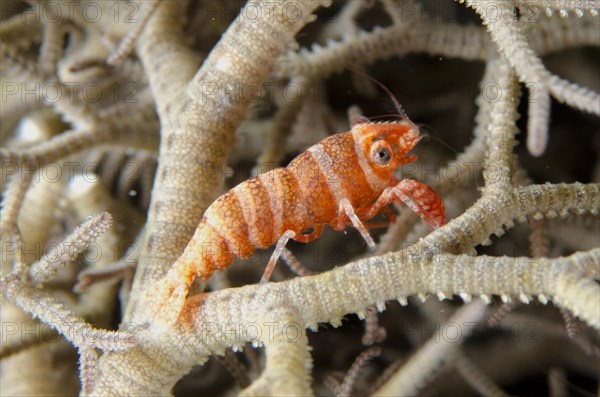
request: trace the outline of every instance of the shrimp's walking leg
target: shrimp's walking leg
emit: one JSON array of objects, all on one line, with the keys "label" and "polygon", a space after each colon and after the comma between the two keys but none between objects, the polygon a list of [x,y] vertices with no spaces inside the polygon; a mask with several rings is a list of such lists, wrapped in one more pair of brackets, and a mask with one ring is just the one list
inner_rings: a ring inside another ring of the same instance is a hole
[{"label": "shrimp's walking leg", "polygon": [[287,230],[279,239],[273,252],[266,267],[262,277],[259,284],[263,284],[268,282],[277,262],[283,251],[289,239],[295,236],[297,234],[291,230]]},{"label": "shrimp's walking leg", "polygon": [[318,226],[314,226],[314,230],[309,234],[296,233],[291,230],[287,230],[279,239],[267,265],[260,281],[261,284],[265,283],[269,280],[272,273],[279,258],[285,249],[285,246],[290,238],[296,241],[307,243],[319,237],[322,233],[324,229],[323,224]]},{"label": "shrimp's walking leg", "polygon": [[341,200],[340,199],[339,216],[337,223],[333,225],[334,229],[338,230],[342,230],[346,224],[346,218],[348,218],[354,227],[358,230],[365,241],[371,250],[375,250],[375,244],[367,229],[360,220],[356,214],[349,200],[345,198]]},{"label": "shrimp's walking leg", "polygon": [[365,215],[365,219],[371,219],[386,206],[390,203],[396,200],[400,200],[426,221],[432,228],[437,228],[445,223],[445,214],[443,202],[437,193],[430,187],[420,182],[414,180],[406,179],[396,184],[395,186],[387,187]]},{"label": "shrimp's walking leg", "polygon": [[284,247],[284,252],[282,258],[288,267],[297,275],[302,277],[307,276],[314,274],[314,272],[307,268],[295,257],[291,251]]}]

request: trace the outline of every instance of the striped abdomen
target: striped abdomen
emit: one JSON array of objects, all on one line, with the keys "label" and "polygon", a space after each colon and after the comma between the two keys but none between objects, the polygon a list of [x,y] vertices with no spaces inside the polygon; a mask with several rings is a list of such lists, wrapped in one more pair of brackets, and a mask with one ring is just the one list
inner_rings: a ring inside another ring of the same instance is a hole
[{"label": "striped abdomen", "polygon": [[201,278],[206,279],[216,270],[226,268],[235,256],[246,259],[258,248],[267,248],[275,243],[287,229],[300,234],[311,227],[333,223],[338,217],[339,200],[347,198],[359,214],[374,202],[388,182],[375,180],[367,175],[356,152],[351,132],[331,136],[297,157],[285,168],[280,168],[243,182],[217,199],[206,211],[191,241],[180,260],[191,266]]}]

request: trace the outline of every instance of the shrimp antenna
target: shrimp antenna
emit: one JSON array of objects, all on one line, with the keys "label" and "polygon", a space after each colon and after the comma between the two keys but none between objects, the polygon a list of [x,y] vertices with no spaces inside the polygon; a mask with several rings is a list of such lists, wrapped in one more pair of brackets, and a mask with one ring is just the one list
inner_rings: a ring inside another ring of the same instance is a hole
[{"label": "shrimp antenna", "polygon": [[[418,126],[421,131],[421,135],[425,140],[428,139],[434,140],[458,156],[458,152],[455,149],[442,139],[439,137],[432,134],[437,133],[437,131],[432,126],[425,124],[420,123]],[[425,132],[422,131],[425,130]]]},{"label": "shrimp antenna", "polygon": [[397,114],[383,114],[381,115],[369,117],[370,120],[372,120],[389,117],[403,118],[405,118]]},{"label": "shrimp antenna", "polygon": [[407,119],[408,117],[405,111],[396,98],[387,87],[380,82],[374,78],[358,70],[351,68],[348,69],[367,78],[374,82],[386,92],[392,101],[398,113],[402,119]]}]

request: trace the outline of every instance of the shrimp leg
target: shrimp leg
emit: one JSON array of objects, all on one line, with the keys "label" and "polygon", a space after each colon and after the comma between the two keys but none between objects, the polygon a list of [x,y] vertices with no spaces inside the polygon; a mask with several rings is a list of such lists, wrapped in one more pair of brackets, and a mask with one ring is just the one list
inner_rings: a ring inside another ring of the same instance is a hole
[{"label": "shrimp leg", "polygon": [[349,219],[352,224],[359,232],[371,250],[375,250],[375,244],[367,229],[356,214],[349,200],[345,198],[340,200],[339,211],[338,209],[339,216],[336,223],[331,225],[336,230],[343,230]]},{"label": "shrimp leg", "polygon": [[314,230],[309,234],[305,234],[297,233],[291,230],[287,230],[279,239],[267,265],[260,281],[261,284],[268,282],[278,260],[285,248],[285,246],[290,239],[300,242],[307,243],[319,237],[322,233],[324,229],[323,225],[313,226]]}]

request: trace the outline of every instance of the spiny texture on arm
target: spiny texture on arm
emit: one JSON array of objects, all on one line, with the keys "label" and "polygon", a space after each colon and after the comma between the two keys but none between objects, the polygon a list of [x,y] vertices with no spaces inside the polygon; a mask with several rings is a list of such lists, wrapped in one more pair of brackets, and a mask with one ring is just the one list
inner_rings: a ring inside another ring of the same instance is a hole
[{"label": "spiny texture on arm", "polygon": [[[575,254],[569,257],[550,259],[541,259],[458,255],[440,253],[428,259],[421,259],[420,253],[409,249],[351,263],[343,267],[318,275],[299,278],[268,286],[256,285],[219,291],[190,298],[182,314],[189,320],[192,328],[182,327],[181,334],[169,342],[180,341],[175,344],[182,347],[180,359],[190,359],[186,355],[219,353],[227,347],[268,338],[268,323],[260,319],[269,312],[285,307],[295,313],[295,322],[304,328],[316,327],[317,323],[340,324],[342,317],[349,313],[361,312],[369,305],[419,294],[447,294],[452,291],[462,291],[469,295],[544,295],[576,312],[596,329],[600,328],[599,302],[600,290],[592,285],[592,280],[578,271],[584,263],[598,263],[600,259],[600,250],[596,249],[589,252]],[[217,324],[250,324],[258,324],[262,331],[256,339],[253,333],[237,332],[221,327],[212,327]],[[182,346],[183,340],[194,337],[194,342]],[[318,305],[312,304],[315,300],[324,304]],[[234,311],[230,302],[235,302]]]},{"label": "spiny texture on arm", "polygon": [[560,101],[587,112],[600,115],[600,95],[595,92],[564,80],[549,72],[527,42],[524,30],[524,22],[518,21],[514,9],[514,5],[507,1],[494,4],[495,10],[494,17],[484,3],[467,0],[467,4],[475,9],[489,30],[493,40],[498,44],[499,49],[518,73],[520,81],[527,84],[530,91],[528,135],[528,148],[531,154],[539,156],[543,153],[546,147],[548,128],[547,122],[550,111],[550,94]]},{"label": "spiny texture on arm", "polygon": [[546,12],[547,15],[551,15],[556,11],[558,11],[561,17],[567,17],[571,13],[575,14],[575,16],[580,17],[588,13],[594,16],[599,15],[600,3],[595,0],[585,0],[581,1],[577,0],[546,0],[542,2],[527,0],[516,0],[515,3],[520,9],[531,12],[536,12],[542,9]]}]

